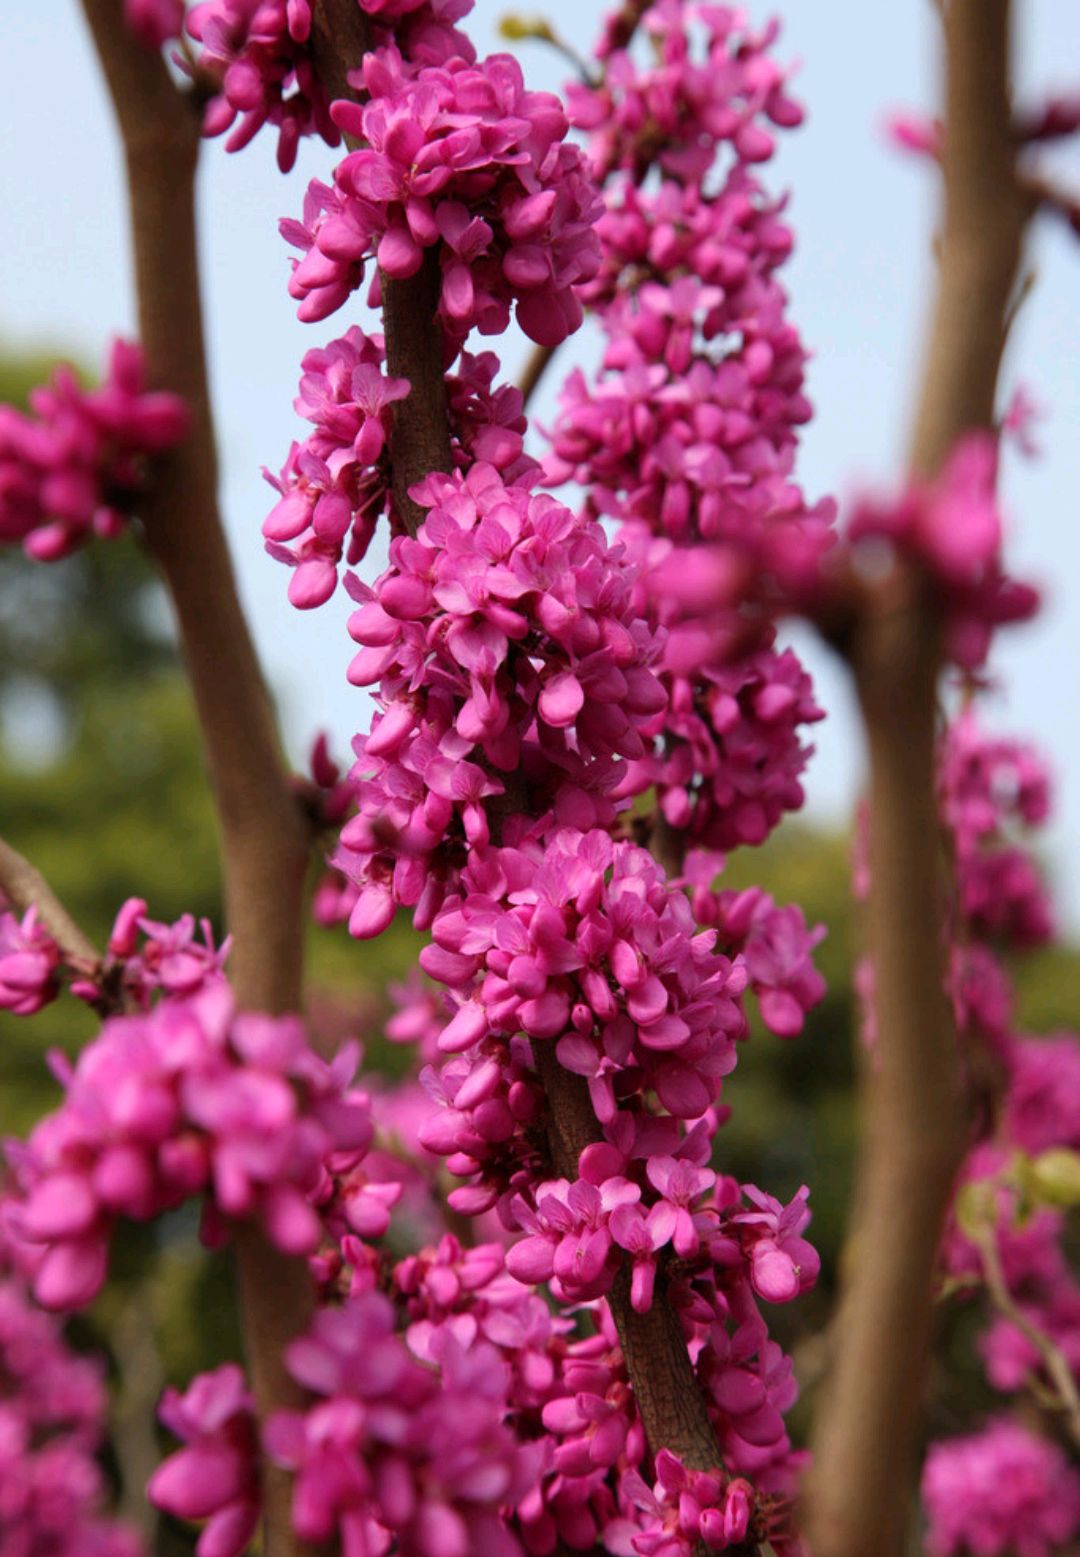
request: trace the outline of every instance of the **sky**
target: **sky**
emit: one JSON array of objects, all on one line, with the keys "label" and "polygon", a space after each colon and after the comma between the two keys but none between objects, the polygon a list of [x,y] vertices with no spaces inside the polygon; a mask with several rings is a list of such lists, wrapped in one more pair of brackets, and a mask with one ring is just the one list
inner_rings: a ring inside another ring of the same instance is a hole
[{"label": "sky", "polygon": [[[812,352],[808,388],[817,412],[805,435],[797,473],[810,496],[891,489],[901,472],[930,285],[936,192],[933,171],[889,148],[881,128],[888,111],[932,108],[936,102],[937,23],[933,0],[867,5],[855,0],[751,0],[752,20],[780,15],[782,58],[799,63],[795,87],[809,114],[767,173],[776,192],[790,188],[798,250],[787,272],[793,317]],[[223,466],[223,505],[246,608],[281,709],[290,754],[301,763],[315,730],[328,729],[339,752],[367,719],[366,698],[344,681],[350,652],[343,590],[318,612],[298,613],[286,601],[287,572],[263,552],[260,525],[274,498],[259,469],[280,466],[302,426],[292,409],[302,353],[345,329],[344,313],[313,327],[297,323],[286,290],[289,251],[276,232],[280,216],[298,214],[308,178],[329,176],[335,153],[309,143],[288,179],[277,173],[271,139],[264,134],[240,156],[207,146],[200,190],[205,308]],[[112,333],[132,333],[134,318],[123,187],[116,135],[76,0],[0,0],[5,89],[0,99],[0,190],[7,215],[7,239],[0,247],[0,350],[47,349],[96,366]],[[1015,329],[1002,380],[1006,395],[1023,381],[1047,414],[1037,430],[1043,457],[1032,463],[1010,454],[1003,473],[1011,568],[1044,589],[1045,607],[1036,623],[1001,634],[990,665],[997,684],[983,706],[990,727],[1032,738],[1050,758],[1058,809],[1044,849],[1067,924],[1080,932],[1080,429],[1080,241],[1047,218],[1037,225],[1027,259],[1037,280]],[[814,731],[817,750],[806,777],[809,819],[843,826],[861,787],[864,760],[845,670],[804,631],[788,634],[806,660],[830,717]],[[1072,0],[1031,0],[1018,6],[1018,84],[1021,101],[1080,86],[1080,7]],[[540,0],[538,7],[573,45],[586,51],[600,24],[597,0]],[[538,424],[551,420],[563,372],[594,359],[596,339],[587,330],[564,347],[533,407]],[[567,67],[543,44],[516,44],[530,85],[557,90]],[[496,36],[501,0],[479,0],[468,27],[481,53],[509,47]],[[528,343],[508,336],[502,353],[509,378],[525,359]],[[1054,167],[1080,191],[1079,152],[1057,157]]]}]

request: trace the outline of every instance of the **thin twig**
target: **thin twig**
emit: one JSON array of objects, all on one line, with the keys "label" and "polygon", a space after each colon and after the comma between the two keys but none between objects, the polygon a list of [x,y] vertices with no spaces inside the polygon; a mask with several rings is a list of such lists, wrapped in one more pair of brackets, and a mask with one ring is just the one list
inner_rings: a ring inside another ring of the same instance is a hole
[{"label": "thin twig", "polygon": [[1075,1446],[1080,1450],[1080,1394],[1068,1359],[1048,1334],[1036,1325],[1017,1304],[1008,1286],[1002,1266],[994,1228],[990,1227],[974,1237],[982,1258],[986,1289],[995,1306],[1025,1337],[1036,1351],[1056,1392],[1059,1408],[1064,1416],[1068,1432]]},{"label": "thin twig", "polygon": [[518,385],[523,397],[523,403],[527,407],[546,370],[557,350],[557,346],[536,344],[531,351]]},{"label": "thin twig", "polygon": [[[850,1268],[837,1321],[834,1368],[816,1425],[814,1467],[808,1487],[808,1532],[815,1557],[891,1557],[904,1549],[931,1325],[933,1265],[963,1138],[959,1060],[943,990],[944,909],[934,788],[934,735],[941,627],[934,604],[915,573],[899,568],[881,588],[868,590],[848,643],[869,746],[872,886],[869,908],[869,937],[876,979],[877,1068],[863,1078],[862,1145],[853,1216]],[[934,476],[965,432],[993,428],[996,387],[1004,341],[1003,323],[1017,275],[1028,203],[1016,183],[1011,125],[1009,0],[951,0],[945,10],[946,103],[943,160],[945,198],[938,282],[909,458],[913,475]]]},{"label": "thin twig", "polygon": [[82,971],[94,974],[100,965],[100,955],[91,941],[74,920],[39,871],[4,840],[0,838],[0,894],[19,912],[24,913],[32,907],[36,908],[39,921],[58,946],[66,962]]},{"label": "thin twig", "polygon": [[[311,839],[281,759],[271,703],[239,600],[217,502],[217,460],[204,349],[195,221],[195,178],[200,142],[198,101],[174,83],[162,58],[139,45],[125,24],[121,0],[82,0],[110,93],[125,151],[141,339],[152,385],[182,394],[192,413],[192,432],[182,445],[162,460],[143,515],[148,545],[163,574],[174,604],[216,803],[228,924],[234,939],[230,970],[240,1007],[273,1013],[300,1007],[304,925],[302,896]],[[284,1368],[284,1345],[306,1326],[314,1301],[306,1263],[279,1254],[255,1228],[243,1227],[235,1237],[245,1338],[260,1415],[303,1398]],[[291,1557],[302,1549],[291,1533],[289,1477],[265,1466],[266,1557]]]}]

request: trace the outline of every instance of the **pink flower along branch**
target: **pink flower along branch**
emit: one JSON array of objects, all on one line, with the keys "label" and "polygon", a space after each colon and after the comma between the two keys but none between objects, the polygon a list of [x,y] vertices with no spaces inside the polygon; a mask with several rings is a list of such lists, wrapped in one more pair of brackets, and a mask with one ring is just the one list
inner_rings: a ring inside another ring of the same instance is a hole
[{"label": "pink flower along branch", "polygon": [[100,959],[97,949],[71,916],[39,871],[4,840],[0,838],[0,899],[24,915],[33,913],[38,923],[68,962],[91,972],[98,967]]},{"label": "pink flower along branch", "polygon": [[[412,392],[395,407],[391,452],[396,506],[412,530],[425,513],[410,497],[403,504],[400,492],[435,471],[453,469],[439,322],[439,270],[436,250],[429,250],[420,271],[409,281],[381,279],[388,372],[410,380]],[[632,1263],[624,1258],[609,1301],[647,1438],[654,1453],[666,1447],[693,1470],[708,1471],[718,1464],[719,1449],[701,1390],[695,1377],[678,1316],[665,1297],[662,1274],[655,1299],[645,1312],[636,1312],[631,1300]],[[582,1153],[603,1139],[585,1079],[560,1064],[550,1043],[536,1045],[537,1062],[546,1097],[546,1124],[555,1171],[572,1181],[577,1180]],[[348,78],[361,64],[365,40],[354,0],[322,0],[316,15],[315,54],[328,96],[355,96]]]}]

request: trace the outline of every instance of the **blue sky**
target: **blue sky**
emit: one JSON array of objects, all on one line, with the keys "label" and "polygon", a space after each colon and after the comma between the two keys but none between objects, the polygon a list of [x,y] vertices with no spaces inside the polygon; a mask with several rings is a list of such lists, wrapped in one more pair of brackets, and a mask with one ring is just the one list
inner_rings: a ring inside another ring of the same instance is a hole
[{"label": "blue sky", "polygon": [[[784,20],[783,56],[802,62],[796,87],[810,114],[771,171],[777,188],[791,188],[798,250],[789,272],[794,316],[811,351],[810,391],[818,412],[805,437],[800,476],[811,495],[890,483],[901,468],[930,279],[935,194],[933,173],[888,149],[880,130],[887,109],[935,102],[936,20],[932,2],[861,6],[853,0],[782,0],[750,11],[756,21],[777,11]],[[349,654],[343,594],[316,613],[297,614],[285,601],[286,572],[262,551],[259,527],[272,498],[259,467],[280,465],[299,426],[291,407],[301,353],[344,328],[341,315],[320,326],[300,326],[285,290],[288,252],[275,231],[279,216],[298,214],[307,177],[328,175],[334,153],[309,145],[288,180],[276,173],[270,142],[261,138],[239,157],[208,146],[201,190],[206,308],[223,459],[225,511],[246,605],[281,705],[290,749],[299,761],[315,728],[331,729],[340,748],[365,721],[364,697],[343,680]],[[50,347],[95,364],[110,333],[132,330],[133,314],[123,192],[114,131],[76,0],[0,0],[5,79],[0,118],[8,239],[0,250],[0,347]],[[1046,851],[1068,919],[1080,929],[1080,772],[1080,537],[1080,244],[1048,220],[1037,228],[1030,253],[1038,284],[1023,310],[1006,365],[1005,388],[1024,380],[1049,413],[1039,430],[1044,456],[1037,464],[1008,459],[1004,486],[1013,568],[1045,588],[1046,604],[1038,623],[1002,637],[991,664],[1002,685],[984,705],[987,723],[1032,737],[1048,752],[1057,779],[1058,811]],[[845,818],[862,781],[861,745],[844,672],[806,634],[795,634],[831,716],[816,732],[818,751],[808,773],[809,815],[831,823]],[[1080,7],[1071,0],[1041,0],[1020,6],[1020,96],[1080,87]],[[585,50],[599,23],[600,5],[556,0],[542,9],[572,43]],[[529,43],[520,56],[532,85],[557,88],[565,68],[547,49]],[[481,51],[507,47],[494,35],[501,4],[480,0],[470,28]],[[587,332],[565,348],[560,368],[589,359]],[[535,405],[541,423],[554,409],[555,372]],[[1080,154],[1069,153],[1056,164],[1080,191]],[[523,360],[526,345],[516,338],[504,348],[508,373]]]}]

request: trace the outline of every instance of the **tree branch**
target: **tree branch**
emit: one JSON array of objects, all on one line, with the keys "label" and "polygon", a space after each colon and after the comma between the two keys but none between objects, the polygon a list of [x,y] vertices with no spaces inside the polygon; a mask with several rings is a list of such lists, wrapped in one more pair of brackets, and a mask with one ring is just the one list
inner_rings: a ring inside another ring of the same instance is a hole
[{"label": "tree branch", "polygon": [[41,924],[59,947],[65,961],[89,972],[96,972],[100,964],[100,956],[95,946],[72,918],[44,878],[32,864],[0,838],[0,893],[20,914],[35,906]]},{"label": "tree branch", "polygon": [[1070,1437],[1075,1447],[1080,1451],[1080,1394],[1068,1359],[1048,1334],[1031,1321],[1014,1299],[1007,1282],[1002,1266],[994,1227],[989,1227],[977,1240],[983,1263],[984,1277],[988,1294],[998,1311],[1020,1331],[1036,1351],[1051,1382]]},{"label": "tree branch", "polygon": [[[608,1299],[649,1447],[654,1456],[663,1447],[678,1455],[691,1470],[715,1470],[720,1463],[719,1451],[702,1392],[694,1373],[678,1316],[665,1297],[664,1263],[661,1259],[653,1305],[646,1314],[638,1314],[630,1304],[630,1262],[625,1262]],[[547,1129],[555,1171],[572,1181],[578,1179],[581,1151],[602,1137],[584,1078],[566,1070],[558,1060],[553,1043],[537,1041],[532,1045],[537,1067],[548,1101]]]},{"label": "tree branch", "polygon": [[[113,103],[126,160],[141,339],[152,385],[179,393],[188,401],[194,425],[187,440],[159,463],[154,490],[144,510],[147,541],[170,590],[199,719],[217,809],[228,924],[235,941],[230,970],[240,1007],[275,1012],[299,1008],[303,949],[303,890],[310,840],[281,760],[271,704],[239,600],[217,504],[217,460],[204,350],[194,204],[200,129],[198,103],[174,84],[162,59],[138,44],[125,24],[121,0],[82,0]],[[284,1369],[283,1347],[306,1323],[313,1299],[305,1263],[281,1255],[252,1229],[242,1229],[236,1240],[246,1339],[259,1414],[301,1398]],[[288,1477],[266,1468],[267,1557],[286,1557],[299,1549],[291,1536]]]},{"label": "tree branch", "polygon": [[[869,745],[872,884],[868,932],[876,979],[877,1067],[863,1082],[863,1138],[851,1237],[852,1262],[837,1318],[834,1371],[816,1428],[815,1461],[808,1489],[808,1526],[815,1557],[888,1557],[903,1551],[931,1325],[932,1273],[955,1168],[964,1149],[958,1056],[943,991],[943,904],[934,780],[936,691],[941,662],[941,623],[916,574],[900,569],[884,588],[867,591],[849,649]],[[963,434],[991,426],[1008,304],[1018,270],[1027,204],[1015,177],[1009,74],[1010,0],[948,0],[944,15],[946,56],[943,221],[939,275],[910,455],[912,474],[933,477]]]},{"label": "tree branch", "polygon": [[522,393],[524,406],[527,407],[557,350],[556,346],[536,344],[532,348],[517,386]]},{"label": "tree branch", "polygon": [[1003,327],[1019,267],[1024,234],[1033,203],[1017,176],[1011,101],[1011,0],[948,0],[944,14],[946,108],[942,157],[944,201],[939,270],[910,448],[910,468],[918,475],[934,475],[964,433],[976,428],[991,428],[1004,340]]}]

